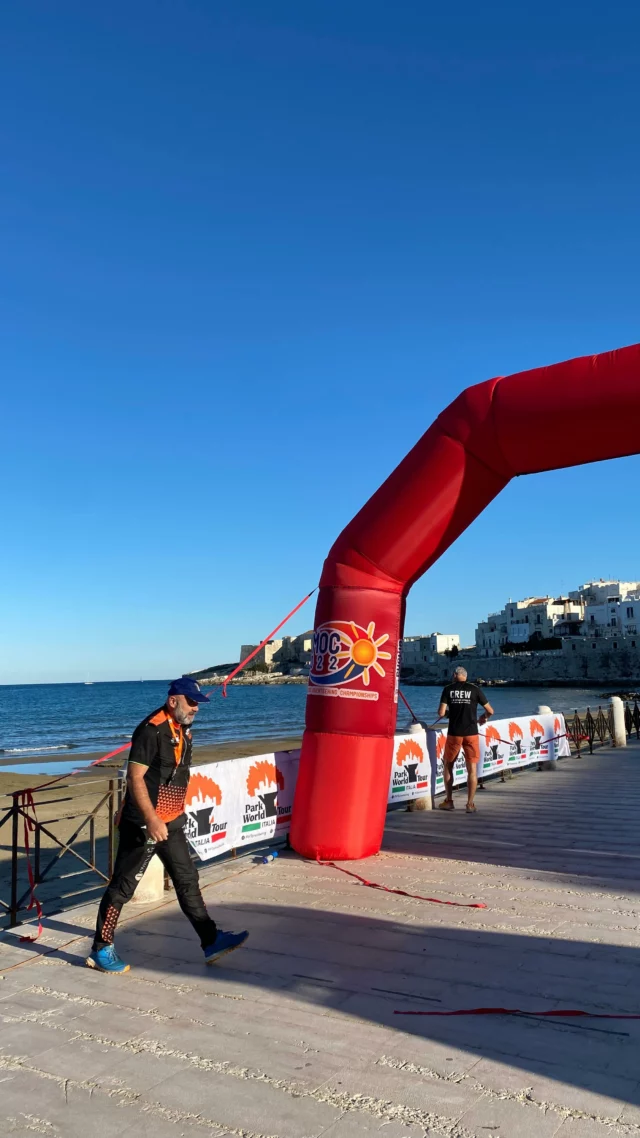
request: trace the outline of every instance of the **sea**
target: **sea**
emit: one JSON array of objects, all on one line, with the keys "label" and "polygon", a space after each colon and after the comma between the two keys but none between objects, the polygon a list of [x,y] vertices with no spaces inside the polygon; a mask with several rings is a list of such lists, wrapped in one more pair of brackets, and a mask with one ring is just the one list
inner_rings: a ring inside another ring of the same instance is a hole
[{"label": "sea", "polygon": [[[73,759],[74,755],[106,753],[126,743],[138,722],[165,702],[168,681],[149,681],[19,685],[0,685],[0,773],[66,773],[84,763]],[[301,735],[304,725],[306,685],[299,685],[229,686],[227,698],[223,698],[220,686],[209,688],[210,703],[201,705],[194,728],[194,746],[244,740]],[[566,712],[606,703],[607,687],[600,689],[497,686],[486,690],[498,719],[534,713],[539,705],[547,705],[555,711]],[[437,711],[441,687],[401,686],[418,719],[433,723]],[[399,729],[408,725],[411,717],[400,700],[398,714]],[[55,765],[42,760],[56,755]]]}]

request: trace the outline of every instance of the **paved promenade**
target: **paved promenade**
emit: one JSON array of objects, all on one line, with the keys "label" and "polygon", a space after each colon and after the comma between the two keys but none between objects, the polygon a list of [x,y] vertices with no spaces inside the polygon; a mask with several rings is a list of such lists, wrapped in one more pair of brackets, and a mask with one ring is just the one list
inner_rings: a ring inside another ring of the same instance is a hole
[{"label": "paved promenade", "polygon": [[640,810],[640,746],[562,761],[556,772],[529,771],[478,793],[478,813],[390,813],[383,852],[376,859],[344,866],[376,882],[454,901],[484,901],[486,911],[440,906],[364,887],[343,873],[286,855],[265,867],[243,858],[204,871],[205,897],[223,927],[250,929],[250,944],[211,969],[203,966],[200,949],[171,895],[162,906],[126,908],[117,947],[133,966],[125,977],[104,977],[84,968],[96,906],[74,909],[46,922],[46,934],[36,945],[20,944],[13,933],[0,940],[0,1135],[57,1138],[200,1138],[357,1138],[376,1135],[380,1138],[608,1138],[640,1135],[640,1020],[538,1020],[522,1016],[438,1018],[395,1015],[396,1011],[504,1006],[533,1010],[575,1007],[597,1012],[640,1012],[640,852],[637,839]]}]

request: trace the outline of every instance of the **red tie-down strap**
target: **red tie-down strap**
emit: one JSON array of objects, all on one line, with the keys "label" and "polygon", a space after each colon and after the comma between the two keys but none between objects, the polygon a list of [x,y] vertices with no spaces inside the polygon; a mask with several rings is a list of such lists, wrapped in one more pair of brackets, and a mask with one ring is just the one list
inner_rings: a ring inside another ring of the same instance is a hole
[{"label": "red tie-down strap", "polygon": [[395,1010],[393,1014],[400,1015],[425,1016],[457,1016],[480,1015],[503,1015],[545,1017],[555,1017],[559,1018],[570,1017],[595,1018],[602,1019],[640,1019],[640,1014],[618,1013],[594,1013],[576,1009],[571,1009],[536,1011],[529,1011],[525,1009],[512,1009],[497,1007],[499,1008],[476,1008],[447,1011],[404,1010]]},{"label": "red tie-down strap", "polygon": [[27,912],[35,907],[38,921],[38,928],[36,936],[23,936],[18,939],[23,942],[32,942],[37,940],[43,932],[42,919],[42,907],[36,893],[36,884],[31,862],[29,834],[34,831],[37,825],[37,821],[32,791],[28,788],[19,793],[18,808],[23,817],[24,829],[24,844],[30,892],[30,897]]},{"label": "red tie-down strap", "polygon": [[382,884],[372,882],[353,872],[347,870],[333,862],[325,862],[318,859],[317,864],[324,867],[329,867],[338,870],[359,881],[362,885],[394,894],[431,903],[459,907],[466,907],[476,909],[486,909],[487,905],[483,903],[468,903],[458,902],[423,896],[410,893],[401,889],[392,888]]},{"label": "red tie-down strap", "polygon": [[398,693],[412,717],[413,723],[418,723],[419,721],[405,696],[399,688]]},{"label": "red tie-down strap", "polygon": [[239,663],[236,667],[225,679],[222,684],[222,696],[227,699],[227,686],[236,675],[243,670],[246,666],[276,634],[307,602],[313,594],[317,591],[317,586],[299,602],[291,611],[246,658]]}]

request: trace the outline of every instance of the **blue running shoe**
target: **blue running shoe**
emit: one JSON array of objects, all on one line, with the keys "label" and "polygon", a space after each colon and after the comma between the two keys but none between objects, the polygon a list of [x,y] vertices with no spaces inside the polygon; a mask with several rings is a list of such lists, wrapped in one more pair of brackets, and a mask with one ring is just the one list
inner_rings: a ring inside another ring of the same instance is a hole
[{"label": "blue running shoe", "polygon": [[205,961],[208,964],[215,963],[224,955],[238,948],[245,942],[249,935],[248,931],[237,933],[218,931],[216,938],[213,944],[204,949]]},{"label": "blue running shoe", "polygon": [[123,974],[129,971],[130,965],[125,963],[119,956],[115,949],[114,945],[107,945],[98,950],[92,950],[89,956],[86,960],[86,965],[91,968],[107,973]]}]

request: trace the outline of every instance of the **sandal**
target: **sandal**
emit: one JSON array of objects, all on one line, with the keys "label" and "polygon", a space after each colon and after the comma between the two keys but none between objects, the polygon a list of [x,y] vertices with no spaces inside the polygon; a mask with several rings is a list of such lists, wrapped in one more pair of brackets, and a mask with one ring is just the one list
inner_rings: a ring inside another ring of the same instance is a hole
[{"label": "sandal", "polygon": [[466,813],[470,814],[476,812],[476,806],[467,804],[466,809]]},{"label": "sandal", "polygon": [[454,809],[454,804],[453,800],[449,800],[445,799],[442,803],[439,804],[438,809],[442,810],[449,811]]}]

